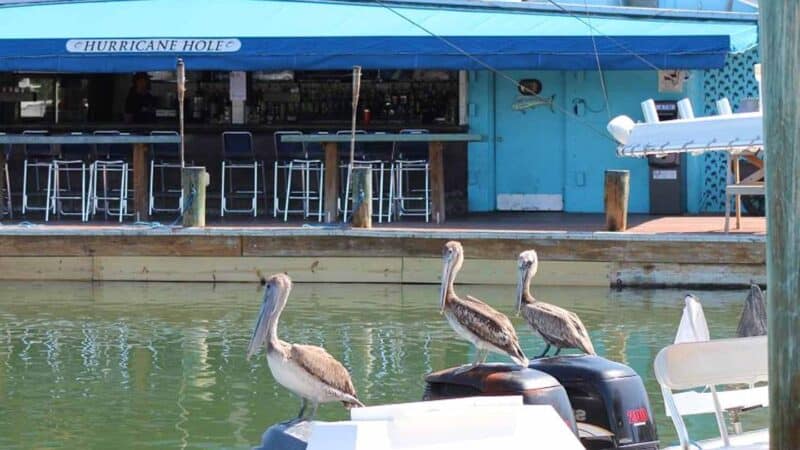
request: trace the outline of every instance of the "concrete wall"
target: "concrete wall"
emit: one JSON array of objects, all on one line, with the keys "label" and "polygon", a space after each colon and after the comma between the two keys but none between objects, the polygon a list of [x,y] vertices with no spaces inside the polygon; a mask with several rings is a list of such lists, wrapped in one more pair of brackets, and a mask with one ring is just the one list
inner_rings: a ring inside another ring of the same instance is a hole
[{"label": "concrete wall", "polygon": [[[469,104],[470,131],[484,135],[486,141],[469,145],[468,194],[470,211],[514,210],[561,210],[569,212],[601,212],[603,208],[603,178],[605,169],[626,169],[631,171],[630,212],[645,213],[649,211],[648,167],[645,160],[617,157],[614,143],[604,129],[612,116],[627,114],[635,120],[642,120],[640,102],[648,98],[671,100],[689,97],[699,106],[702,99],[702,72],[692,72],[681,93],[659,93],[657,75],[655,71],[608,71],[604,73],[608,99],[606,106],[599,75],[596,71],[515,71],[497,75],[484,71],[470,73]],[[549,99],[555,94],[553,110],[546,104],[524,112],[512,110],[512,106],[518,97],[516,86],[506,76],[516,80],[531,78],[539,79],[543,85],[541,96]],[[687,163],[687,205],[689,212],[696,212],[699,204],[702,164],[698,158],[689,157]]]}]

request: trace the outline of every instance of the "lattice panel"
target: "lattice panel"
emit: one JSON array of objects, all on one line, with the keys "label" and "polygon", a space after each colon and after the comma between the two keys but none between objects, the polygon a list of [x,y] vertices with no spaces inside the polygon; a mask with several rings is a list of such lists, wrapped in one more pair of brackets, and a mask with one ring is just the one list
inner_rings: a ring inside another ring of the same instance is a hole
[{"label": "lattice panel", "polygon": [[[760,61],[757,47],[745,52],[729,55],[724,68],[704,71],[704,115],[716,115],[716,101],[724,97],[728,98],[734,111],[738,109],[741,101],[746,98],[758,98],[758,85],[753,73],[753,66]],[[718,212],[724,210],[724,195],[727,176],[726,172],[727,168],[725,152],[710,152],[704,154],[703,183],[702,198],[700,204],[700,212]]]}]

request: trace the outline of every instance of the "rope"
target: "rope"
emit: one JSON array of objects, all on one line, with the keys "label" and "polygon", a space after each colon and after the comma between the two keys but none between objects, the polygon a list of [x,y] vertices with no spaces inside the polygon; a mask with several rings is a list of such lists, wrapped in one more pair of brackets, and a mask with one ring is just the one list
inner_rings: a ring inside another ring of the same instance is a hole
[{"label": "rope", "polygon": [[[603,72],[597,47],[594,32],[590,27],[590,34],[594,51],[597,68],[602,92],[604,97],[606,111],[609,120],[612,120],[608,95]],[[587,24],[590,20],[590,16],[589,11],[588,0],[584,0],[585,8],[586,8]],[[585,107],[591,111],[588,107],[588,102]]]},{"label": "rope", "polygon": [[[440,36],[391,7],[381,0],[373,0],[378,4],[407,22],[442,42],[476,63],[481,66],[511,83],[518,89],[527,93],[537,99],[543,101],[548,101],[550,100],[530,90],[526,87],[520,84],[519,81],[501,71],[466,51],[454,43],[445,38]],[[571,118],[582,124],[598,135],[616,145],[616,141],[603,129],[598,128],[591,123],[574,114],[563,107],[553,102],[552,106],[567,117]]]}]

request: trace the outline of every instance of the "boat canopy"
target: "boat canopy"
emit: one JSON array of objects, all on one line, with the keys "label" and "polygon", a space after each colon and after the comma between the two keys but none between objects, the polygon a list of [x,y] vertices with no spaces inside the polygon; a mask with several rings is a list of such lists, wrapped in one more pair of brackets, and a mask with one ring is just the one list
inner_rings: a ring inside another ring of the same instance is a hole
[{"label": "boat canopy", "polygon": [[705,69],[722,67],[727,53],[747,49],[757,44],[757,22],[740,20],[627,17],[620,15],[583,15],[508,8],[496,2],[475,2],[475,6],[378,1],[244,0],[136,0],[10,1],[0,3],[0,71],[93,72],[117,72],[173,70],[178,57],[185,59],[187,70],[338,70],[360,65],[366,69],[483,69],[486,64],[498,69],[596,70],[598,58],[603,69],[619,70],[666,69]]}]

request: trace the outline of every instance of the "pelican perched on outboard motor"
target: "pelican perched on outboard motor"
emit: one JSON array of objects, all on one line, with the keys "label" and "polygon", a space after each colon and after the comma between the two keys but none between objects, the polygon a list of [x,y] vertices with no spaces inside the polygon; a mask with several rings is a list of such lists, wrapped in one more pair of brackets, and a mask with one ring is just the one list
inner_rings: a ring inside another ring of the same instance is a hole
[{"label": "pelican perched on outboard motor", "polygon": [[547,346],[539,358],[546,356],[551,346],[557,347],[554,355],[558,355],[563,348],[577,348],[590,355],[596,355],[593,345],[586,329],[579,317],[575,314],[557,306],[537,300],[530,292],[530,284],[538,269],[538,255],[533,249],[520,253],[518,260],[518,280],[516,300],[518,314],[522,314],[531,327],[545,340]]},{"label": "pelican perched on outboard motor", "polygon": [[443,252],[444,267],[441,281],[440,300],[441,311],[455,332],[462,338],[470,342],[476,347],[477,353],[476,358],[472,365],[461,370],[469,370],[485,362],[489,351],[507,355],[516,363],[526,368],[530,362],[521,349],[515,329],[508,317],[476,298],[468,296],[464,299],[460,298],[454,291],[454,280],[462,265],[464,257],[462,245],[454,240],[445,244]]},{"label": "pelican perched on outboard motor", "polygon": [[[248,348],[248,359],[259,351],[264,344],[267,349],[267,360],[271,373],[277,382],[301,398],[302,402],[301,409],[295,421],[312,420],[320,403],[333,402],[342,402],[346,407],[364,406],[358,399],[349,373],[343,365],[321,347],[286,343],[277,337],[277,327],[280,316],[285,306],[292,287],[291,279],[286,274],[277,274],[270,277],[266,282],[262,307]],[[313,406],[309,417],[304,416],[308,402]]]}]

